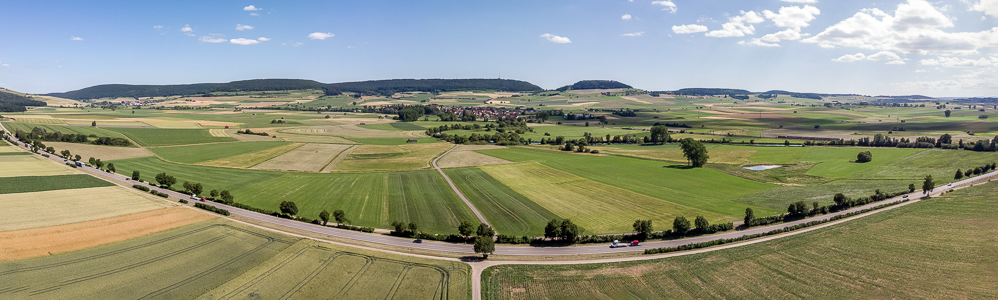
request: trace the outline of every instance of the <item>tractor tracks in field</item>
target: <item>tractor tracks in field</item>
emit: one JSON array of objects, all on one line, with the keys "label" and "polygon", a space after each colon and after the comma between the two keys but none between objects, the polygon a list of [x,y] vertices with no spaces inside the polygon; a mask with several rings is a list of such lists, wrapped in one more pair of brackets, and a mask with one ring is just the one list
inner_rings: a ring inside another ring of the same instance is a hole
[{"label": "tractor tracks in field", "polygon": [[437,164],[437,161],[456,149],[460,145],[455,145],[451,149],[436,158],[432,162],[433,166],[447,182],[452,189],[465,203],[473,213],[474,213],[481,223],[488,225],[492,227],[484,217],[474,206],[461,192],[456,186],[453,182],[442,170]]}]

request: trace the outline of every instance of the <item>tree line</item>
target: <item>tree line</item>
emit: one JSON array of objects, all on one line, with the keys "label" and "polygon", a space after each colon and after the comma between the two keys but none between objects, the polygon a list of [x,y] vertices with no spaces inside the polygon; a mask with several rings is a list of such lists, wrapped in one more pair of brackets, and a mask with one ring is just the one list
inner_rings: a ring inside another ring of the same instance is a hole
[{"label": "tree line", "polygon": [[58,131],[48,132],[43,128],[38,127],[34,127],[31,132],[25,132],[16,128],[14,135],[18,140],[25,141],[34,141],[38,140],[59,142],[82,143],[88,143],[96,145],[121,146],[129,147],[134,145],[130,140],[123,138],[99,137],[94,134],[87,135],[79,134],[64,134]]}]

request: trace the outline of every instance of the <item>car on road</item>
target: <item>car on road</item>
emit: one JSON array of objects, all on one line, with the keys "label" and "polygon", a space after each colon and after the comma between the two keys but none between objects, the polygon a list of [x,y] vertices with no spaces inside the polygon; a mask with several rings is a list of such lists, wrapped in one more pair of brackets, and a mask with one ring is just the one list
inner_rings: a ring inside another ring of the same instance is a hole
[{"label": "car on road", "polygon": [[421,243],[424,241],[421,239],[417,239],[412,242],[414,243]]},{"label": "car on road", "polygon": [[630,244],[629,246],[633,247],[638,246],[640,246],[640,242],[637,240],[633,240]]},{"label": "car on road", "polygon": [[909,195],[904,195],[903,198],[908,198]]},{"label": "car on road", "polygon": [[615,248],[619,247],[619,240],[615,240],[611,243],[610,248]]},{"label": "car on road", "polygon": [[951,183],[946,186],[952,186],[952,183]]}]

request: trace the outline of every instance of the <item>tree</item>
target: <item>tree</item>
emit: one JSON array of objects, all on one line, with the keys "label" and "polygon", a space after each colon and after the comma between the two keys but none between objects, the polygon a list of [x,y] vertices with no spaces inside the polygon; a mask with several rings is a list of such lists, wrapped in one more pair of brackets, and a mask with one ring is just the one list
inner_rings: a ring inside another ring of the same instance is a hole
[{"label": "tree", "polygon": [[100,159],[96,159],[95,161],[95,165],[99,170],[103,170],[105,165]]},{"label": "tree", "polygon": [[858,153],[856,162],[863,163],[869,162],[872,161],[872,153],[869,151],[863,151],[863,152]]},{"label": "tree", "polygon": [[423,114],[423,109],[407,108],[401,110],[398,112],[399,120],[405,122],[410,122],[417,121]]},{"label": "tree", "polygon": [[840,193],[836,193],[833,198],[834,202],[838,205],[840,206],[847,202],[849,200],[848,199],[844,194]]},{"label": "tree", "polygon": [[561,233],[561,229],[559,220],[553,219],[546,225],[545,230],[545,237],[553,239],[556,238],[560,237]]},{"label": "tree", "polygon": [[952,110],[947,110],[945,112],[944,110],[945,117],[948,117],[946,118],[950,117],[952,112],[950,111]]},{"label": "tree", "polygon": [[682,150],[684,155],[687,159],[689,163],[692,167],[702,167],[707,161],[709,157],[707,150],[702,143],[691,138],[685,138],[680,141]]},{"label": "tree", "polygon": [[927,175],[924,180],[922,188],[923,192],[923,194],[927,194],[935,189],[935,185],[934,181],[931,175]]},{"label": "tree", "polygon": [[407,225],[403,222],[397,221],[393,221],[391,225],[391,226],[395,228],[395,232],[398,234],[403,234],[405,231],[405,225]]},{"label": "tree", "polygon": [[55,154],[54,151],[55,153],[55,148],[50,146],[46,148],[45,151],[49,153]]},{"label": "tree", "polygon": [[691,226],[690,222],[684,217],[682,216],[677,216],[674,220],[673,227],[673,231],[678,234],[682,235],[686,233],[686,232],[690,230]]},{"label": "tree", "polygon": [[141,177],[140,176],[140,172],[138,170],[134,170],[131,177],[132,180],[139,181]]},{"label": "tree", "polygon": [[200,195],[203,191],[203,185],[199,183],[192,183],[190,189],[191,192],[196,195]]},{"label": "tree", "polygon": [[753,210],[751,208],[747,208],[745,212],[744,224],[746,227],[750,226],[751,220],[755,218]]},{"label": "tree", "polygon": [[93,121],[91,125],[92,127],[96,127],[97,125],[96,121]]},{"label": "tree", "polygon": [[912,193],[916,190],[916,188],[914,184],[909,184],[909,188],[908,186],[909,191],[907,192]]},{"label": "tree", "polygon": [[326,210],[324,209],[321,213],[320,211],[319,217],[323,222],[323,226],[327,225],[328,221],[330,218],[330,213]]},{"label": "tree", "polygon": [[168,175],[164,172],[163,173],[157,174],[155,178],[158,183],[162,186],[164,186],[169,189],[172,185],[176,183],[176,178],[172,176]]},{"label": "tree", "polygon": [[230,205],[234,203],[234,198],[230,193],[228,190],[223,190],[220,194],[221,199],[223,200],[225,204]]},{"label": "tree", "polygon": [[639,233],[641,240],[646,239],[653,231],[653,227],[652,220],[636,220],[632,226],[633,226],[634,231]]},{"label": "tree", "polygon": [[96,159],[92,157],[90,157],[88,161],[89,164],[93,166],[97,165],[96,164]]},{"label": "tree", "polygon": [[788,211],[789,215],[794,216],[802,216],[806,214],[808,210],[806,204],[802,201],[796,201],[798,202],[791,203],[788,208]]},{"label": "tree", "polygon": [[561,229],[561,239],[566,242],[573,244],[577,241],[579,236],[581,232],[581,229],[569,219],[562,220]]},{"label": "tree", "polygon": [[481,223],[478,227],[476,232],[477,236],[488,237],[490,238],[495,235],[495,231],[487,224],[483,223]]},{"label": "tree", "polygon": [[279,206],[280,211],[284,214],[287,215],[293,216],[297,214],[298,213],[298,209],[295,203],[290,201],[282,201]]},{"label": "tree", "polygon": [[410,234],[412,236],[416,235],[418,231],[418,226],[416,223],[410,222],[407,227]]},{"label": "tree", "polygon": [[474,225],[470,222],[465,220],[466,221],[461,221],[461,222],[458,227],[458,230],[461,235],[465,237],[470,236],[473,232]]},{"label": "tree", "polygon": [[651,128],[651,134],[650,138],[652,143],[658,144],[662,144],[669,141],[670,137],[667,127],[663,125],[656,125]]},{"label": "tree", "polygon": [[216,189],[214,189],[210,191],[209,194],[211,198],[216,199],[219,197],[219,191]]},{"label": "tree", "polygon": [[941,144],[951,144],[952,142],[952,136],[948,133],[941,136],[938,141]]},{"label": "tree", "polygon": [[337,223],[341,224],[348,223],[352,223],[350,220],[345,217],[345,212],[342,210],[334,210],[333,215],[333,216]]},{"label": "tree", "polygon": [[706,218],[703,217],[703,216],[699,216],[695,219],[694,224],[698,231],[703,232],[709,227],[709,223]]},{"label": "tree", "polygon": [[78,154],[76,155],[75,155],[73,160],[75,161],[79,161],[83,158]]},{"label": "tree", "polygon": [[481,236],[475,239],[474,248],[475,253],[482,254],[484,259],[487,259],[489,254],[494,253],[495,249],[494,241],[491,236],[485,237],[487,236]]},{"label": "tree", "polygon": [[954,179],[957,180],[962,179],[964,177],[964,173],[960,170],[962,169],[958,169],[955,174]]},{"label": "tree", "polygon": [[107,165],[107,169],[108,171],[113,173],[116,172],[116,169],[113,163],[108,163]]},{"label": "tree", "polygon": [[71,154],[72,153],[68,150],[62,150],[61,153],[62,157],[67,158],[67,159],[70,158]]}]

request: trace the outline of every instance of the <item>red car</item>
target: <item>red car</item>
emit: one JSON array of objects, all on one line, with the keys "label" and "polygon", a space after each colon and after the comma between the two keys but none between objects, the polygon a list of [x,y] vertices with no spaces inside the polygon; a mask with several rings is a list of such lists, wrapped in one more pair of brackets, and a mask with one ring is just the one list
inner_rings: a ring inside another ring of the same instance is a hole
[{"label": "red car", "polygon": [[640,246],[640,242],[637,240],[633,240],[630,244],[629,246],[633,247],[636,246]]}]

